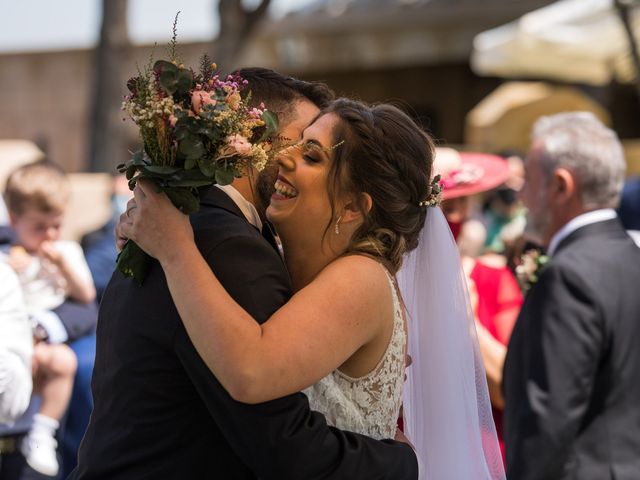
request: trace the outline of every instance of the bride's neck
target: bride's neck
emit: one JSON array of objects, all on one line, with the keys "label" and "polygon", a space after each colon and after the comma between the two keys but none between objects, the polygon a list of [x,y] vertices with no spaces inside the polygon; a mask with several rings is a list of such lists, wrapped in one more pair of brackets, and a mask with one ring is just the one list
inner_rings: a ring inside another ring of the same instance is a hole
[{"label": "bride's neck", "polygon": [[330,262],[337,258],[339,253],[326,246],[323,249],[319,242],[313,245],[309,242],[297,241],[281,237],[282,244],[284,255],[284,259],[291,279],[294,292],[296,292],[308,285]]},{"label": "bride's neck", "polygon": [[329,259],[324,256],[319,254],[311,249],[304,249],[291,243],[283,242],[284,259],[291,279],[294,292],[296,292],[308,285],[326,265],[328,265],[333,258]]}]

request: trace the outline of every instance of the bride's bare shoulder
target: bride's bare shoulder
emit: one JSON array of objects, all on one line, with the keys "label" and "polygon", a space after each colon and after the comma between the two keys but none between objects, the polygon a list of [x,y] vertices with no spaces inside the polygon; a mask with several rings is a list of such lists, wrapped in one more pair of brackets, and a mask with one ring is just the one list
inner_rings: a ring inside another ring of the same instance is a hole
[{"label": "bride's bare shoulder", "polygon": [[381,263],[372,258],[362,255],[353,254],[340,257],[333,261],[321,272],[321,276],[326,280],[339,280],[343,282],[353,282],[370,288],[377,284],[384,289],[388,284],[388,278]]}]

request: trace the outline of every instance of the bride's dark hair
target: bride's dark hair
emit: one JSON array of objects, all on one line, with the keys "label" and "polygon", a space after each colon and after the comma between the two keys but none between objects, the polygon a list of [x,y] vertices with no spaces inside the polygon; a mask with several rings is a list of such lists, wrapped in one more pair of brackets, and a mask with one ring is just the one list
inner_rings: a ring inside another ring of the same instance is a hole
[{"label": "bride's dark hair", "polygon": [[354,194],[367,193],[372,198],[372,206],[369,212],[365,211],[364,202],[360,207],[363,214],[363,223],[355,232],[348,247],[346,254],[360,253],[379,259],[394,273],[401,267],[403,254],[417,247],[420,232],[424,224],[427,208],[418,204],[429,197],[434,151],[434,145],[430,137],[406,114],[392,105],[384,104],[370,106],[360,102],[342,98],[331,103],[323,112],[336,114],[339,120],[333,131],[333,160],[328,179],[328,187],[332,210],[335,219],[335,208],[333,200],[337,194],[350,193]]}]

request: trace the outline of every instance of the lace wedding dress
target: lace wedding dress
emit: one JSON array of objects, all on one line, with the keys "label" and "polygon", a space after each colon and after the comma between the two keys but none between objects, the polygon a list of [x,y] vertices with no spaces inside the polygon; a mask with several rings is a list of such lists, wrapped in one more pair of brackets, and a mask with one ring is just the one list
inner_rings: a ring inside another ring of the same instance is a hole
[{"label": "lace wedding dress", "polygon": [[376,367],[367,375],[357,378],[353,378],[337,370],[328,375],[312,386],[303,391],[309,397],[310,408],[324,414],[329,425],[342,429],[366,435],[378,439],[386,439],[393,438],[396,432],[397,419],[402,401],[402,393],[404,378],[406,343],[407,339],[402,308],[393,279],[385,269],[391,289],[394,311],[393,331],[386,351]]}]

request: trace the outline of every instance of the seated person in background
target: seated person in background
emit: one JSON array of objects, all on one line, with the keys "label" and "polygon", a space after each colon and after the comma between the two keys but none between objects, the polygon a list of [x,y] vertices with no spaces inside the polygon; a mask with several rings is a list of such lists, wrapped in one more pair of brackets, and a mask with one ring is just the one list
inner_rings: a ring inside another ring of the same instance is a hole
[{"label": "seated person in background", "polygon": [[517,281],[509,268],[504,257],[495,253],[483,254],[477,246],[484,244],[484,238],[475,226],[479,223],[471,218],[471,196],[492,190],[507,179],[509,172],[508,163],[499,156],[456,151],[449,148],[437,148],[434,166],[435,172],[440,175],[443,188],[442,210],[458,244],[474,310],[479,344],[485,367],[498,438],[504,456],[502,429],[502,412],[504,405],[501,390],[503,366],[508,342],[523,300]]},{"label": "seated person in background", "polygon": [[86,304],[95,302],[95,289],[81,249],[77,243],[60,241],[60,229],[66,204],[70,193],[67,179],[61,170],[49,163],[38,162],[20,167],[9,176],[5,191],[5,199],[11,224],[16,234],[16,245],[0,251],[0,259],[12,266],[18,275],[24,296],[27,310],[35,326],[34,332],[37,343],[34,348],[34,391],[41,395],[42,403],[39,413],[35,415],[32,429],[22,443],[21,449],[29,466],[41,473],[52,476],[57,474],[59,467],[56,455],[57,442],[54,437],[69,403],[76,369],[76,358],[70,347],[59,343],[67,340],[67,333],[57,316],[51,317],[50,311],[62,305],[67,298]]},{"label": "seated person in background", "polygon": [[33,345],[31,331],[31,325],[28,319],[19,282],[15,274],[9,266],[0,263],[0,327],[0,424],[11,424],[25,411],[29,403],[32,390],[31,359],[33,352]]}]

